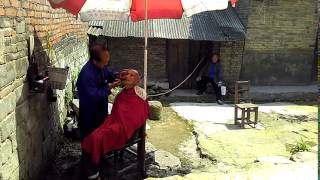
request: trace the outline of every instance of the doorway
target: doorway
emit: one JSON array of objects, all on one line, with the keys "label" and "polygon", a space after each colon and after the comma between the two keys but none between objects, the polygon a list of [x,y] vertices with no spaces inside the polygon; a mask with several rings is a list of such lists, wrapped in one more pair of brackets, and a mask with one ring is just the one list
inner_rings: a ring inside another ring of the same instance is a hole
[{"label": "doorway", "polygon": [[[219,52],[220,48],[220,43],[216,42],[208,41],[181,40],[180,40],[167,40],[166,44],[167,50],[167,67],[168,79],[170,88],[173,88],[183,81],[194,69],[201,59],[201,58],[206,56],[212,52]],[[200,66],[192,77],[188,80],[181,86],[178,88],[183,89],[196,89],[196,76],[200,70],[201,66]]]}]

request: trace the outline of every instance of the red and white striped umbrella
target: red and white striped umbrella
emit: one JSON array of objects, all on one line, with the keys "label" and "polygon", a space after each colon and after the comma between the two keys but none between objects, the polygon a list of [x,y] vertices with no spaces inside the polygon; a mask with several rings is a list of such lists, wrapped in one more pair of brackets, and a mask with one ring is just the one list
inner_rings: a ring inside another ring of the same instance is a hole
[{"label": "red and white striped umbrella", "polygon": [[80,14],[80,19],[83,21],[106,20],[127,20],[130,16],[132,21],[136,21],[145,20],[145,36],[144,59],[144,85],[145,91],[147,86],[147,58],[148,36],[148,26],[147,19],[180,19],[183,13],[188,16],[191,16],[198,13],[206,11],[220,10],[227,9],[229,1],[234,8],[237,0],[48,0],[53,8],[62,8],[75,15]]},{"label": "red and white striped umbrella", "polygon": [[[80,14],[81,20],[85,21],[100,20],[127,20],[129,15],[133,21],[139,21],[145,19],[145,0],[49,0],[53,8],[61,8],[65,9],[71,13],[75,15]],[[183,12],[188,16],[199,13],[204,11],[221,10],[228,8],[228,1],[230,1],[231,5],[234,7],[237,0],[147,0],[148,6],[148,19],[161,19],[166,18],[181,19]]]}]

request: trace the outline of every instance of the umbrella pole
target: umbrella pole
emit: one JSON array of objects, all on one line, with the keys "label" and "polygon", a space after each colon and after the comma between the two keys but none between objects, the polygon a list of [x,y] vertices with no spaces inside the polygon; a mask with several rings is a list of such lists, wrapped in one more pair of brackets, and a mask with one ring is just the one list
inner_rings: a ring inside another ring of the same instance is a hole
[{"label": "umbrella pole", "polygon": [[148,16],[147,9],[147,0],[145,0],[145,13],[144,32],[145,41],[144,50],[144,88],[147,93],[147,76],[148,72],[147,74],[148,67],[147,69],[148,63],[147,58],[148,60],[147,54],[148,56],[148,49],[147,51],[148,47],[148,23],[147,14]]}]

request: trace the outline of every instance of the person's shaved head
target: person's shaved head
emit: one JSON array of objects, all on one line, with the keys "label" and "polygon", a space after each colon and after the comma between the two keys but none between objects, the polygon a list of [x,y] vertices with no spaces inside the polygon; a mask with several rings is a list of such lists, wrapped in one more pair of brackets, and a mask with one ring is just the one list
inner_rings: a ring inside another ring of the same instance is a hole
[{"label": "person's shaved head", "polygon": [[124,87],[128,89],[129,88],[131,88],[137,85],[138,85],[138,84],[140,80],[140,76],[138,71],[134,69],[128,69],[125,77],[124,78]]}]

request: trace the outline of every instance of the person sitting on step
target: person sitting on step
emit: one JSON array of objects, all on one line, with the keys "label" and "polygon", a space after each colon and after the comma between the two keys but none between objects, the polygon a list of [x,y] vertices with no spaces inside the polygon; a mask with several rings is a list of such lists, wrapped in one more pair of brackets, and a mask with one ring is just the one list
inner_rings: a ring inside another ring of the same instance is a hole
[{"label": "person sitting on step", "polygon": [[200,71],[196,79],[197,81],[197,95],[202,95],[203,93],[206,89],[208,83],[212,83],[211,84],[214,90],[216,98],[216,102],[220,105],[224,103],[222,99],[221,88],[223,78],[222,77],[222,68],[220,62],[220,58],[219,54],[215,53],[214,53],[209,56],[210,57],[206,63]]}]

